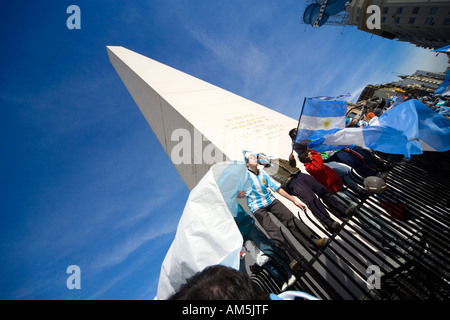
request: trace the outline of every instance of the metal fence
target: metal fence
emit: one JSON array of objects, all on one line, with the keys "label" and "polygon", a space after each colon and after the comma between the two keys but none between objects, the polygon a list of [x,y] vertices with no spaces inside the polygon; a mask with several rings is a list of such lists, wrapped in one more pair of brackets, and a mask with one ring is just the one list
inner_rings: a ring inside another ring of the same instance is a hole
[{"label": "metal fence", "polygon": [[[450,232],[450,153],[425,152],[421,155],[413,156],[410,161],[391,170],[387,180],[386,192],[361,199],[350,188],[339,194],[339,199],[344,203],[358,203],[358,212],[350,218],[342,220],[341,227],[332,233],[326,230],[318,220],[308,215],[301,215],[300,219],[307,224],[313,224],[319,235],[328,234],[329,241],[326,247],[316,252],[300,244],[282,228],[285,238],[297,260],[301,263],[302,269],[294,274],[298,281],[288,289],[304,291],[324,300],[385,299],[409,300],[414,299],[450,299],[450,269],[449,264]],[[282,284],[264,265],[251,274],[252,280],[265,291],[273,293],[280,293]]]}]

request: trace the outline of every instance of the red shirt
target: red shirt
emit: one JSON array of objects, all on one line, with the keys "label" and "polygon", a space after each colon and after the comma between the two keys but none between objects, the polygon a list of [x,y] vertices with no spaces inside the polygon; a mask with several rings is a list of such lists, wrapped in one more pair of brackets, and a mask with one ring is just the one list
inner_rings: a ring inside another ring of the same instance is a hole
[{"label": "red shirt", "polygon": [[311,150],[313,160],[309,163],[304,163],[305,168],[310,175],[314,177],[328,189],[330,193],[336,192],[342,189],[343,185],[341,180],[337,173],[332,169],[324,164],[322,158],[318,152]]}]

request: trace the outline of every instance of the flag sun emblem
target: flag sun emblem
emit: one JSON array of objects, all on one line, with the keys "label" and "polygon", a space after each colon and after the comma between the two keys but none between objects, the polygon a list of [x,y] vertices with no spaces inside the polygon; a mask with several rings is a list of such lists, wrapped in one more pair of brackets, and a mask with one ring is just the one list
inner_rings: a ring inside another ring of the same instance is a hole
[{"label": "flag sun emblem", "polygon": [[329,120],[325,120],[323,123],[323,127],[324,129],[328,129],[330,127],[331,123],[331,121]]}]

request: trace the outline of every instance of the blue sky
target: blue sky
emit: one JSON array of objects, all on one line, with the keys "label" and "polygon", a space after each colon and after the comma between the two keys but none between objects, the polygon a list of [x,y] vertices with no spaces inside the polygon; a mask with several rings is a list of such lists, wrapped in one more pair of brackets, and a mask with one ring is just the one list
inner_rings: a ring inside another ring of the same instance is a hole
[{"label": "blue sky", "polygon": [[[213,0],[93,1],[20,1],[5,2],[0,13],[0,49],[1,161],[2,193],[0,231],[0,299],[151,299],[155,297],[161,263],[172,240],[189,192],[110,63],[106,51],[106,45],[120,45],[197,77],[294,118],[298,118],[300,105],[305,96],[352,94],[355,98],[365,85],[392,81],[399,74],[410,74],[419,69],[442,71],[446,68],[446,59],[407,43],[387,40],[359,31],[353,27],[323,27],[317,30],[299,23],[304,7],[303,1],[236,0],[224,1]],[[68,30],[66,9],[73,3],[81,8],[81,30]],[[77,264],[81,270],[81,290],[68,290],[66,268]]]}]

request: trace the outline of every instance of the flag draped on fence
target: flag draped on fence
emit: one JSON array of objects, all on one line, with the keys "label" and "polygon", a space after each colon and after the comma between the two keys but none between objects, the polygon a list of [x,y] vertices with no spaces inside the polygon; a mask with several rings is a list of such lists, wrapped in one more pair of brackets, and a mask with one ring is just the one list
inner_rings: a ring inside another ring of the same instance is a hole
[{"label": "flag draped on fence", "polygon": [[450,119],[438,114],[417,100],[410,100],[394,107],[383,114],[374,125],[354,128],[345,128],[346,103],[342,101],[325,100],[314,98],[307,98],[304,105],[295,142],[299,142],[306,139],[312,139],[308,146],[317,151],[337,150],[347,146],[361,146],[387,153],[396,154],[402,154],[409,158],[412,154],[420,154],[424,151],[445,151],[450,150]]},{"label": "flag draped on fence", "polygon": [[239,191],[243,190],[247,177],[247,166],[242,162],[228,162],[216,164],[212,167],[190,193],[176,232],[175,238],[162,264],[158,286],[157,295],[158,300],[166,299],[172,294],[193,275],[211,265],[221,264],[238,270],[240,262],[239,253],[244,241],[233,217],[233,213],[237,213],[238,208],[237,195]]}]

